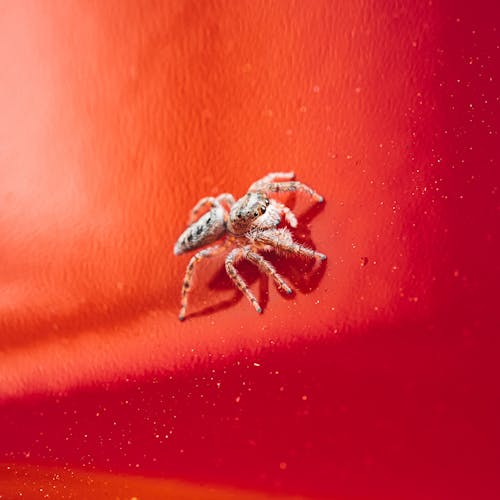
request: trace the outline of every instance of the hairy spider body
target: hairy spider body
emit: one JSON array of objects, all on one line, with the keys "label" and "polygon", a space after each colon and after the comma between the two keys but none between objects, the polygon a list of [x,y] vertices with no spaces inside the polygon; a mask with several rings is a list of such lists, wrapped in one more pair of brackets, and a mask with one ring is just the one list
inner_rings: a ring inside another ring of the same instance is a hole
[{"label": "hairy spider body", "polygon": [[[273,267],[259,252],[273,250],[284,255],[289,254],[310,258],[326,259],[325,255],[308,248],[294,241],[291,231],[285,227],[278,227],[283,217],[291,228],[297,227],[297,220],[294,214],[286,205],[268,196],[273,193],[301,191],[306,193],[319,203],[323,202],[323,197],[305,184],[292,180],[295,174],[289,173],[271,173],[251,185],[247,193],[236,201],[230,193],[224,193],[216,197],[206,197],[201,199],[191,211],[186,230],[182,233],[174,247],[174,254],[179,255],[219,240],[221,243],[197,252],[189,261],[182,287],[179,319],[185,319],[188,296],[195,267],[198,262],[233,248],[228,254],[225,260],[226,272],[240,291],[246,296],[257,312],[261,313],[262,309],[254,295],[235,267],[238,260],[246,259],[256,266],[261,272],[271,277],[279,289],[288,294],[292,293],[292,289]],[[208,208],[207,212],[198,217],[201,211]]]},{"label": "hairy spider body", "polygon": [[226,231],[224,209],[219,205],[215,205],[206,213],[200,217],[200,219],[188,226],[181,235],[174,248],[174,254],[179,255],[185,252],[216,241],[224,235]]}]

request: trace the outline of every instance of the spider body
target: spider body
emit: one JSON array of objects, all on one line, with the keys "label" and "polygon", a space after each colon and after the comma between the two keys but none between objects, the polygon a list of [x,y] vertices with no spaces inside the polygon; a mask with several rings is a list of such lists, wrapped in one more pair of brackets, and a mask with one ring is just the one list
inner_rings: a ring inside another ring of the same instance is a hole
[{"label": "spider body", "polygon": [[[327,257],[294,241],[292,234],[287,227],[278,227],[283,217],[290,227],[297,228],[297,219],[291,210],[285,205],[270,197],[271,193],[301,191],[308,194],[316,201],[321,203],[324,199],[311,188],[300,182],[293,181],[294,173],[271,173],[251,185],[247,193],[236,201],[231,194],[225,193],[215,197],[202,198],[191,211],[186,230],[182,233],[174,247],[174,254],[178,255],[220,240],[220,243],[197,252],[188,264],[182,287],[181,309],[179,319],[185,319],[188,295],[195,267],[198,262],[233,248],[228,254],[225,260],[226,272],[240,291],[246,296],[257,312],[262,313],[259,303],[237,270],[235,264],[243,258],[257,266],[259,270],[273,279],[278,287],[286,293],[292,293],[292,289],[278,273],[272,264],[265,259],[259,252],[273,250],[285,255],[290,254],[323,260]],[[208,212],[198,216],[201,211],[208,208]]]},{"label": "spider body", "polygon": [[224,209],[219,205],[215,205],[208,212],[201,216],[199,220],[189,225],[179,238],[174,248],[174,254],[178,255],[211,243],[222,237],[226,233],[225,216]]}]

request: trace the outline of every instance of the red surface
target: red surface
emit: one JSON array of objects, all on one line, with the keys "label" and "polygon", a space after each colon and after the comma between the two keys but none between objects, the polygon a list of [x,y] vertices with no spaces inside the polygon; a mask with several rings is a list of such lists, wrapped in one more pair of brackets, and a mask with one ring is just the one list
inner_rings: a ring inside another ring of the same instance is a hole
[{"label": "red surface", "polygon": [[[210,2],[106,3],[3,4],[0,14],[0,65],[2,69],[0,113],[0,444],[1,460],[11,467],[43,466],[170,479],[266,492],[354,498],[496,498],[499,492],[498,296],[498,37],[496,8],[450,5],[350,2],[276,3]],[[249,268],[243,269],[266,309],[261,317],[233,290],[218,261],[205,267],[193,291],[188,320],[181,324],[177,319],[180,286],[188,257],[173,257],[172,246],[183,228],[188,209],[202,196],[228,191],[240,196],[251,182],[271,170],[291,170],[326,197],[325,208],[309,208],[308,201],[297,196],[296,209],[301,216],[297,237],[329,255],[326,267],[313,268],[303,262],[275,262],[298,291],[288,300]],[[64,497],[64,478],[54,491]]]}]

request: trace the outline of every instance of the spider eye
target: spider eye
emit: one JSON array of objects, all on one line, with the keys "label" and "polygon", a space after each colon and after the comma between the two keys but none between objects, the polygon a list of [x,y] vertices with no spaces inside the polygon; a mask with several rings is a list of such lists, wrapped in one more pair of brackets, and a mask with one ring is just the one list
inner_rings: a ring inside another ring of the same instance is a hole
[{"label": "spider eye", "polygon": [[256,213],[255,211],[253,215],[255,216],[253,217],[258,217],[259,215],[260,214],[256,211]]}]

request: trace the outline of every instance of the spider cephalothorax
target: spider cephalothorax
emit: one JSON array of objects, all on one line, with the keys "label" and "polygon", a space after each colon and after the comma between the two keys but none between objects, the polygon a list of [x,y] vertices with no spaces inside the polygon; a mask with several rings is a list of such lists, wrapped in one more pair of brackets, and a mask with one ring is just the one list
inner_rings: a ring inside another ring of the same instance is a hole
[{"label": "spider cephalothorax", "polygon": [[[277,272],[273,265],[261,256],[259,252],[273,250],[285,254],[293,254],[310,258],[326,259],[325,255],[308,248],[294,241],[290,230],[285,227],[277,228],[283,216],[290,227],[297,228],[297,219],[289,208],[275,199],[269,197],[270,193],[304,191],[319,203],[324,199],[311,188],[300,182],[293,181],[294,173],[271,173],[251,185],[247,193],[236,201],[231,194],[225,193],[215,197],[202,198],[191,211],[187,229],[180,236],[174,247],[174,254],[179,255],[221,239],[220,244],[205,248],[194,255],[188,264],[182,288],[181,310],[179,316],[182,321],[185,317],[188,293],[190,289],[195,264],[202,259],[230,250],[225,261],[226,271],[235,284],[253,305],[257,312],[263,312],[257,300],[234,266],[239,259],[247,259],[273,279],[278,287],[286,293],[292,293],[291,288]],[[207,212],[198,217],[201,211],[208,208]]]}]

